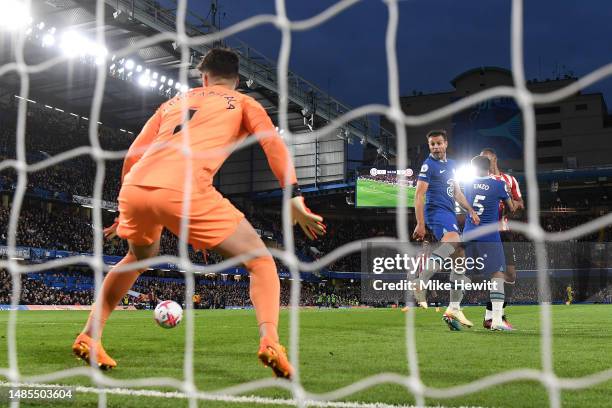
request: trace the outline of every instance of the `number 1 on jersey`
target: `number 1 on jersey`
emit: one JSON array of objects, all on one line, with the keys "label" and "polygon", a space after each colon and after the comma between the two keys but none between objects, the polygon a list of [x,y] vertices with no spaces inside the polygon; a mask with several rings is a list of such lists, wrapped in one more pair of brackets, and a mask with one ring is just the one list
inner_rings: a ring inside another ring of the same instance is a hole
[{"label": "number 1 on jersey", "polygon": [[[193,117],[197,111],[197,109],[189,109],[189,115],[188,119],[185,123],[187,124]],[[182,129],[183,131],[183,124],[181,123],[175,127],[173,132],[173,136],[180,132]]]}]

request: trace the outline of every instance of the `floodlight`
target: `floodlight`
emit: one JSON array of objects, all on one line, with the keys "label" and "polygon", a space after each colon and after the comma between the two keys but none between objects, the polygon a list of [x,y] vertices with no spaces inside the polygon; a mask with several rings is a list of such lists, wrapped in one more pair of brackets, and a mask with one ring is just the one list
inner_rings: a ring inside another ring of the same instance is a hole
[{"label": "floodlight", "polygon": [[3,11],[0,15],[0,29],[15,30],[25,27],[33,21],[27,6],[24,2],[15,0],[5,0],[3,3]]},{"label": "floodlight", "polygon": [[145,87],[149,85],[150,79],[148,75],[146,74],[144,74],[140,76],[138,80],[138,84],[143,87]]},{"label": "floodlight", "polygon": [[42,39],[42,46],[45,47],[49,47],[54,45],[55,43],[55,38],[52,34],[48,34],[48,33],[44,35]]}]

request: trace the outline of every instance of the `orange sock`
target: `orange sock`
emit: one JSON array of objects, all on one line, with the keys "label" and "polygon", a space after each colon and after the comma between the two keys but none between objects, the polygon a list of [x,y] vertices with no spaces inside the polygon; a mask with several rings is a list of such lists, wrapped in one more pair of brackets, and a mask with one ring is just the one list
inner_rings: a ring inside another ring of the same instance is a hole
[{"label": "orange sock", "polygon": [[277,331],[280,308],[280,281],[277,272],[276,266],[271,256],[263,256],[247,261],[245,265],[250,275],[250,297],[254,307],[261,337],[269,337],[278,343],[278,335]]},{"label": "orange sock", "polygon": [[95,316],[97,304],[101,306],[101,310],[98,333],[98,338],[101,338],[103,329],[108,318],[119,302],[127,293],[139,276],[145,269],[131,271],[119,272],[113,271],[116,267],[138,261],[136,257],[129,251],[122,260],[113,267],[105,277],[96,302],[92,308],[85,327],[82,332],[93,338],[94,331],[94,325],[96,322]]}]

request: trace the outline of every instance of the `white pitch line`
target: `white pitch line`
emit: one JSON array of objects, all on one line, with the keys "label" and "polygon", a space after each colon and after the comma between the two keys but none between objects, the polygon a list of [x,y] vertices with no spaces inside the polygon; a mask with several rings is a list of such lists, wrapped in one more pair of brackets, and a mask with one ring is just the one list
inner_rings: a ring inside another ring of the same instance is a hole
[{"label": "white pitch line", "polygon": [[[22,383],[13,383],[0,381],[0,387],[13,387],[62,388],[73,388],[78,392],[83,393],[98,394],[103,393],[107,394],[162,398],[166,398],[189,399],[188,395],[182,392],[165,392],[152,390],[138,389],[110,388],[98,388],[82,386],[75,386],[67,384]],[[270,404],[294,406],[298,403],[293,399],[280,399],[261,397],[252,395],[248,396],[234,396],[199,392],[195,394],[198,400],[219,401],[241,404],[241,403]],[[356,402],[323,401],[305,400],[306,406],[315,407],[352,408],[417,408],[413,405],[395,405],[378,402],[374,403]],[[485,408],[477,406],[462,406],[456,408]],[[436,405],[421,408],[445,408],[444,406]]]}]

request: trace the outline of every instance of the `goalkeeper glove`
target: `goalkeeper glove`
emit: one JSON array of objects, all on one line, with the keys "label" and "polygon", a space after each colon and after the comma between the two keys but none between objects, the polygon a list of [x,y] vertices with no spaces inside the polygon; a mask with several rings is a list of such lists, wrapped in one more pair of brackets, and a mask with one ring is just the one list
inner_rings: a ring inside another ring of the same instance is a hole
[{"label": "goalkeeper glove", "polygon": [[290,202],[293,225],[299,224],[305,234],[309,239],[314,240],[319,236],[323,236],[326,232],[326,227],[321,216],[313,213],[310,210],[305,204],[303,196],[298,196],[291,198]]},{"label": "goalkeeper glove", "polygon": [[119,218],[117,217],[112,225],[108,227],[103,229],[103,235],[105,239],[112,239],[116,237],[117,237],[117,229],[119,222]]}]

